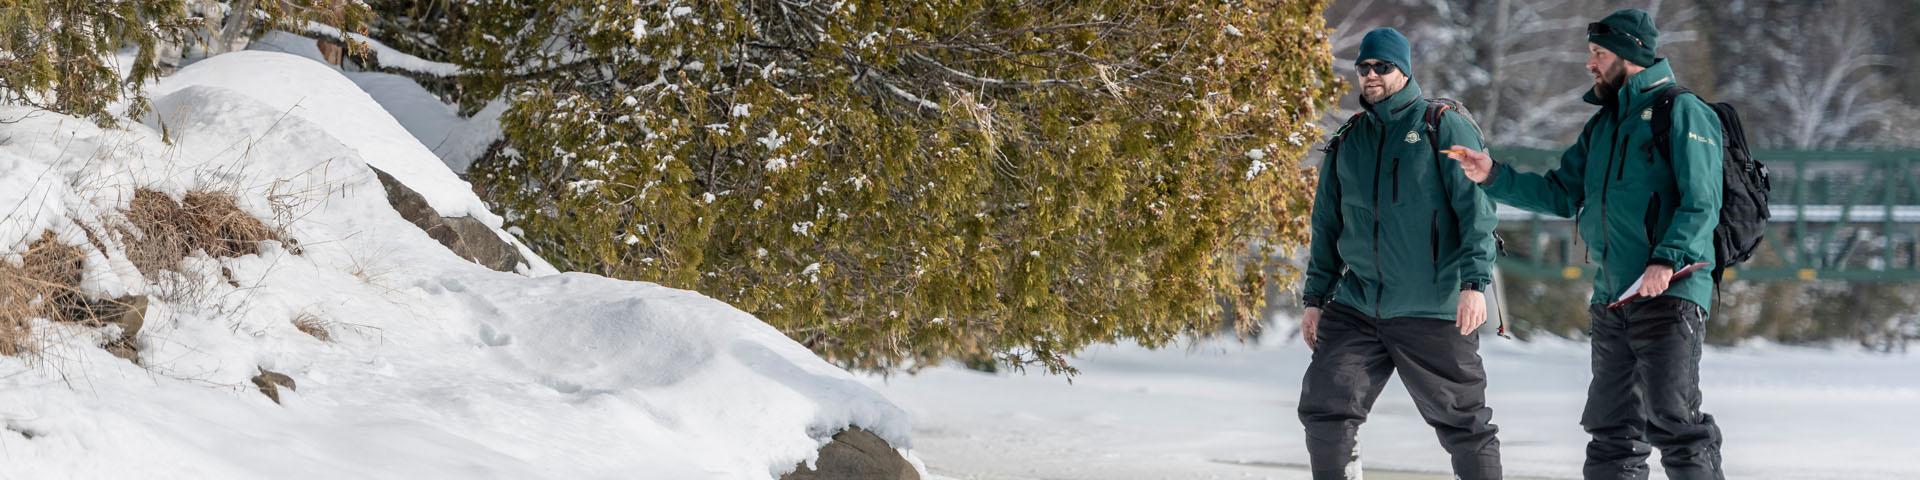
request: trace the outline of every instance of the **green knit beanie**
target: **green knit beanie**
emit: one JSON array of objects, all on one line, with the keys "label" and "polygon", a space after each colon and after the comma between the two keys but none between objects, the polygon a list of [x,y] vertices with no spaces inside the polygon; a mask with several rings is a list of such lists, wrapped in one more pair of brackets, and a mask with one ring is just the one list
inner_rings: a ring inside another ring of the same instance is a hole
[{"label": "green knit beanie", "polygon": [[1395,64],[1405,75],[1412,76],[1411,70],[1413,66],[1410,55],[1410,43],[1398,30],[1383,27],[1374,29],[1364,36],[1359,54],[1356,58],[1356,64],[1369,59],[1374,59]]},{"label": "green knit beanie", "polygon": [[1643,10],[1630,8],[1617,11],[1588,26],[1588,41],[1607,49],[1623,59],[1643,67],[1654,65],[1656,58],[1656,49],[1659,32],[1649,14]]}]

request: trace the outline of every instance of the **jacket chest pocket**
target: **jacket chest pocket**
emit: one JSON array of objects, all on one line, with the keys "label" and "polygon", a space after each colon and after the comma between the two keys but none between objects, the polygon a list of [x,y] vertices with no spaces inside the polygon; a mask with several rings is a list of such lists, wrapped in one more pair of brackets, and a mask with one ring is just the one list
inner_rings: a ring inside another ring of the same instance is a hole
[{"label": "jacket chest pocket", "polygon": [[1416,221],[1417,210],[1425,210],[1438,197],[1439,179],[1435,174],[1431,160],[1422,161],[1431,153],[1423,150],[1416,152],[1392,152],[1390,157],[1384,157],[1381,163],[1383,182],[1380,201],[1394,205],[1410,205],[1417,208],[1409,209],[1407,221]]},{"label": "jacket chest pocket", "polygon": [[1660,219],[1665,210],[1662,206],[1660,200],[1660,196],[1657,192],[1652,194],[1648,202],[1647,210],[1644,219],[1644,225],[1647,241],[1649,246],[1657,246],[1662,232],[1659,227],[1661,223]]},{"label": "jacket chest pocket", "polygon": [[1401,182],[1402,183],[1400,170],[1401,162],[1401,158],[1397,157],[1393,160],[1389,173],[1392,184],[1392,192],[1391,201],[1397,205],[1400,201]]}]

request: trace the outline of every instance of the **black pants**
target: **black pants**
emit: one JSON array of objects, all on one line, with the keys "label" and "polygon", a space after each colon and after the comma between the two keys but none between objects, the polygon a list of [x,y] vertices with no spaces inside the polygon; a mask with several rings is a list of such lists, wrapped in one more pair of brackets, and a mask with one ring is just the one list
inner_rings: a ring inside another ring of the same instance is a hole
[{"label": "black pants", "polygon": [[1314,479],[1345,479],[1348,467],[1357,468],[1356,434],[1392,373],[1398,370],[1421,415],[1436,431],[1443,448],[1451,455],[1454,474],[1462,480],[1502,478],[1496,426],[1490,423],[1492,410],[1485,405],[1486,375],[1478,353],[1478,335],[1461,335],[1453,321],[1409,317],[1376,319],[1344,305],[1329,302],[1319,321],[1315,353],[1304,377],[1299,413],[1305,428]]},{"label": "black pants", "polygon": [[1584,474],[1587,479],[1646,479],[1650,473],[1646,461],[1650,453],[1649,442],[1661,449],[1661,462],[1669,479],[1723,479],[1720,451],[1721,436],[1712,416],[1701,412],[1702,399],[1698,386],[1705,313],[1699,305],[1677,297],[1663,296],[1613,309],[1597,304],[1589,308],[1593,377],[1581,423],[1592,438],[1588,446]]}]

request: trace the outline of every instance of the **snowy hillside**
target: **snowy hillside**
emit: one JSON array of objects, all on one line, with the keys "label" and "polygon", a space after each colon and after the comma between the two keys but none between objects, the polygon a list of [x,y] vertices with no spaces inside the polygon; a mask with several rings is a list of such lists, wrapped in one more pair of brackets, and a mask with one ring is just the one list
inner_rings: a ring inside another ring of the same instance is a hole
[{"label": "snowy hillside", "polygon": [[[102,130],[85,120],[15,107],[0,108],[0,181],[0,244],[10,265],[19,267],[44,231],[85,252],[82,290],[92,298],[148,297],[143,326],[132,340],[137,364],[107,351],[123,327],[32,320],[31,354],[0,356],[0,478],[452,478],[774,478],[809,460],[838,431],[856,425],[901,448],[911,447],[906,414],[879,394],[742,311],[692,292],[580,274],[559,274],[523,247],[519,274],[490,270],[451,252],[395,211],[370,165],[415,190],[443,217],[471,217],[498,231],[500,223],[434,153],[356,84],[329,66],[283,53],[243,52],[202,60],[151,86],[156,115],[121,129]],[[170,270],[142,271],[126,255],[143,237],[116,230],[136,197],[155,191],[178,201],[191,192],[230,192],[242,211],[283,233],[285,240],[258,242],[258,253],[222,258],[194,252]],[[298,385],[270,400],[253,381],[264,372],[281,373]]]}]

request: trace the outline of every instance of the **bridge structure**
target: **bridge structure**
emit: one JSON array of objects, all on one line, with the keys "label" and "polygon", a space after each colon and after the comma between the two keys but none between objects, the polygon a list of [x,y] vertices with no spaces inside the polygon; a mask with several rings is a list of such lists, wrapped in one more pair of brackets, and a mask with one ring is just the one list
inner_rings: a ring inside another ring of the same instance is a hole
[{"label": "bridge structure", "polygon": [[[1754,259],[1726,272],[1726,278],[1766,282],[1828,279],[1858,282],[1891,282],[1920,281],[1920,150],[1856,151],[1821,151],[1760,149],[1752,154],[1770,169],[1770,229]],[[1537,214],[1500,204],[1500,231],[1509,255],[1498,260],[1504,273],[1529,277],[1591,278],[1597,265],[1588,258],[1571,219]],[[1493,150],[1493,157],[1524,171],[1543,171],[1558,165],[1560,150],[1510,148]]]}]

